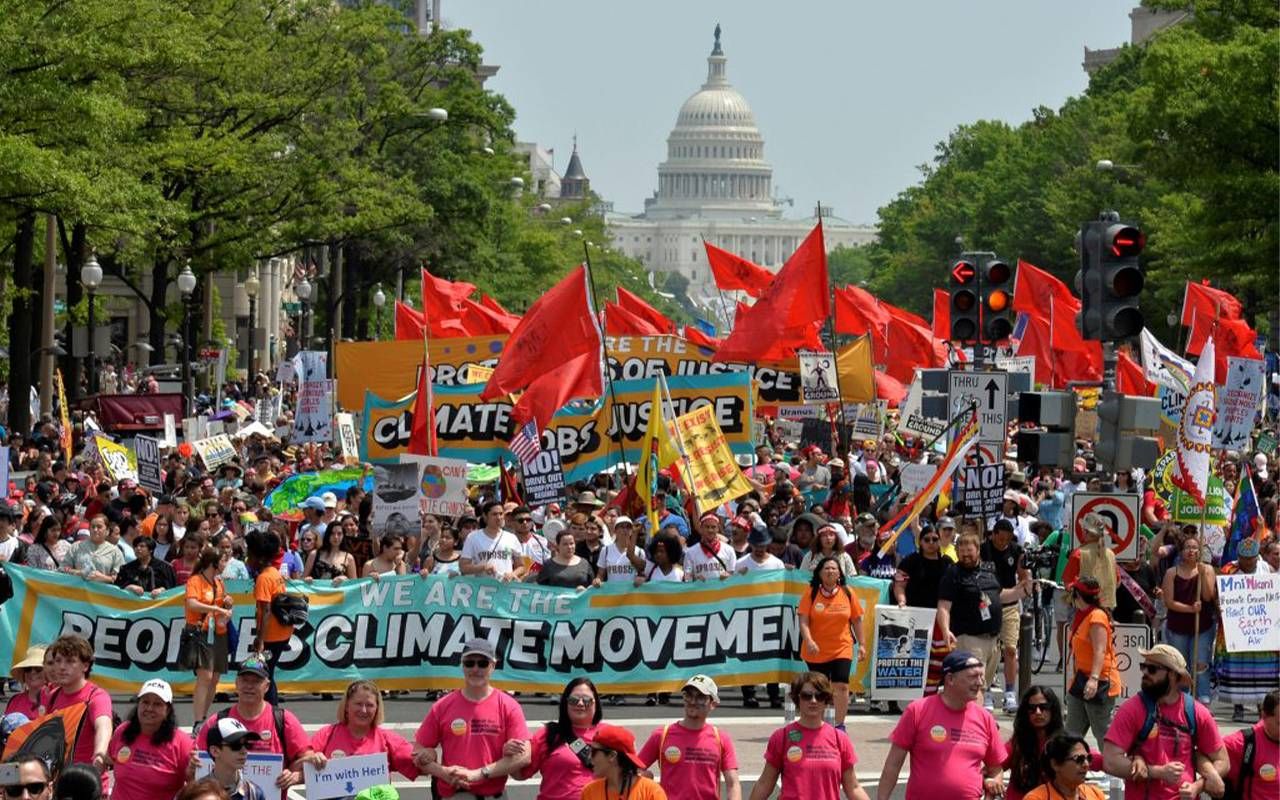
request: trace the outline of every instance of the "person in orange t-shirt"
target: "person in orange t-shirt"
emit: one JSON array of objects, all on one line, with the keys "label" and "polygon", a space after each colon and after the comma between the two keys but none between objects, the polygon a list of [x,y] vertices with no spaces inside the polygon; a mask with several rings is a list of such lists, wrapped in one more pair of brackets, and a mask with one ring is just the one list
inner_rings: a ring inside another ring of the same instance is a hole
[{"label": "person in orange t-shirt", "polygon": [[[185,584],[185,622],[188,629],[193,629],[198,633],[192,651],[180,654],[187,661],[182,665],[192,669],[196,678],[193,700],[194,719],[198,723],[205,719],[214,696],[218,679],[227,670],[229,659],[228,621],[232,618],[232,599],[227,593],[220,575],[225,566],[225,555],[213,548],[205,548],[199,555],[192,574]],[[209,636],[210,621],[214,624],[213,637]]]},{"label": "person in orange t-shirt", "polygon": [[293,626],[284,624],[277,619],[271,610],[272,601],[278,596],[286,593],[285,581],[279,570],[281,559],[281,543],[277,534],[270,531],[254,531],[246,539],[249,567],[256,572],[254,595],[256,606],[256,627],[254,651],[265,654],[269,685],[265,700],[273,706],[278,705],[278,690],[274,675],[280,658],[287,649],[293,633]]},{"label": "person in orange t-shirt", "polygon": [[628,729],[601,722],[589,741],[593,774],[597,779],[586,785],[582,792],[582,800],[667,800],[667,794],[657,782],[640,774],[644,766],[636,753],[634,736]]},{"label": "person in orange t-shirt", "polygon": [[1100,750],[1108,728],[1117,697],[1121,694],[1122,686],[1116,659],[1110,614],[1101,606],[1101,589],[1098,581],[1090,577],[1081,577],[1069,586],[1076,611],[1070,634],[1070,649],[1073,654],[1075,674],[1068,688],[1066,729],[1073,735],[1083,737],[1091,727]]},{"label": "person in orange t-shirt", "polygon": [[802,596],[798,610],[803,658],[810,670],[826,676],[832,683],[836,728],[843,730],[849,702],[849,680],[855,657],[855,643],[858,657],[862,655],[861,607],[846,583],[846,578],[837,558],[829,556],[820,560],[814,569],[810,591]]}]

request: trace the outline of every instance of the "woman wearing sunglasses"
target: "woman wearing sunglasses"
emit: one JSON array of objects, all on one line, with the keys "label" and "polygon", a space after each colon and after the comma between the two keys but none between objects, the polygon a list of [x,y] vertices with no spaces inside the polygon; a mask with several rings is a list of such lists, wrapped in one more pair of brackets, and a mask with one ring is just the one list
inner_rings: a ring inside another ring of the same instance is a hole
[{"label": "woman wearing sunglasses", "polygon": [[822,716],[832,700],[832,684],[826,676],[815,672],[799,674],[792,682],[789,692],[798,712],[797,720],[775,731],[769,738],[764,757],[765,765],[750,795],[750,800],[766,800],[771,796],[780,776],[783,784],[778,800],[839,800],[842,788],[848,800],[868,800],[868,795],[858,782],[854,768],[857,759],[851,740],[845,733],[825,723]]},{"label": "woman wearing sunglasses", "polygon": [[548,723],[534,735],[531,741],[530,763],[519,775],[526,780],[540,773],[541,779],[538,800],[578,800],[582,795],[582,790],[593,778],[590,742],[602,717],[602,708],[597,689],[588,677],[579,677],[570,681],[561,694],[557,720]]},{"label": "woman wearing sunglasses", "polygon": [[1046,781],[1049,777],[1043,766],[1043,754],[1046,743],[1056,735],[1065,732],[1062,704],[1053,689],[1033,684],[1022,695],[1014,722],[1012,735],[1007,743],[1008,756],[1003,765],[1011,773],[1004,800],[1023,800],[1025,794]]},{"label": "woman wearing sunglasses", "polygon": [[1027,793],[1024,800],[1106,800],[1101,788],[1085,782],[1092,757],[1084,738],[1075,735],[1062,733],[1049,740],[1045,747],[1044,759],[1047,775],[1044,783]]},{"label": "woman wearing sunglasses", "polygon": [[337,722],[323,727],[313,736],[311,743],[314,752],[302,759],[312,763],[318,769],[323,769],[330,758],[386,753],[389,768],[413,781],[420,774],[413,762],[413,747],[402,736],[384,727],[384,710],[380,691],[372,681],[358,680],[350,683],[337,707]]},{"label": "woman wearing sunglasses", "polygon": [[640,774],[642,764],[635,750],[634,734],[624,728],[600,723],[590,741],[590,755],[593,775],[597,778],[585,786],[581,793],[581,800],[666,800],[667,795],[658,783]]},{"label": "woman wearing sunglasses", "polygon": [[113,734],[107,752],[113,765],[114,779],[113,797],[122,800],[170,800],[186,782],[195,746],[190,734],[178,727],[173,702],[172,688],[165,680],[153,679],[144,683],[137,694],[137,702],[128,719]]}]

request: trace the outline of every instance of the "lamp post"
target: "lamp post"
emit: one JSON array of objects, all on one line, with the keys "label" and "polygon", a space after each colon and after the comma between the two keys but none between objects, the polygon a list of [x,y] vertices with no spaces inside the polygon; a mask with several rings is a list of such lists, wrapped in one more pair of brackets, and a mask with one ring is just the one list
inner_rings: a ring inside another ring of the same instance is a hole
[{"label": "lamp post", "polygon": [[182,379],[184,398],[184,402],[189,414],[192,408],[193,389],[191,360],[192,356],[191,323],[191,299],[197,284],[197,278],[191,270],[188,260],[176,281],[182,302],[183,310],[182,356]]},{"label": "lamp post", "polygon": [[308,320],[309,302],[312,292],[312,285],[304,275],[294,288],[295,294],[299,299],[301,306],[300,310],[299,339],[300,350],[309,349],[309,336],[307,328]]},{"label": "lamp post", "polygon": [[248,356],[248,379],[246,388],[250,397],[256,397],[256,300],[261,284],[255,267],[244,284],[244,288],[249,301],[249,310],[248,325],[249,329]]},{"label": "lamp post", "polygon": [[82,267],[80,276],[82,284],[87,290],[88,328],[88,356],[87,360],[88,376],[88,388],[91,395],[97,393],[98,380],[97,369],[95,361],[95,340],[96,324],[94,302],[95,291],[101,284],[103,272],[96,258],[96,254],[91,253],[89,258]]},{"label": "lamp post", "polygon": [[375,293],[373,294],[372,301],[375,308],[375,323],[373,336],[371,338],[376,341],[380,339],[380,333],[382,310],[386,303],[387,299],[380,282],[376,286]]}]

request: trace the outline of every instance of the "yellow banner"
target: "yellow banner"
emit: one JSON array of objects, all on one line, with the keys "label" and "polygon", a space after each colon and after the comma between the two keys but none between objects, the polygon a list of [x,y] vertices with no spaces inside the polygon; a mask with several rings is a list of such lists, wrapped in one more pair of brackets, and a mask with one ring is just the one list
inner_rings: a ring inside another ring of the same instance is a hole
[{"label": "yellow banner", "polygon": [[57,395],[60,412],[60,443],[63,447],[66,466],[70,467],[72,460],[72,430],[63,377],[60,369],[56,369],[55,374]]},{"label": "yellow banner", "polygon": [[685,486],[692,488],[700,513],[747,494],[753,489],[738,466],[713,412],[708,408],[700,408],[678,417],[673,424],[683,452],[683,459],[677,463]]},{"label": "yellow banner", "polygon": [[849,403],[874,403],[877,398],[870,338],[865,335],[837,351],[837,369],[842,402]]},{"label": "yellow banner", "polygon": [[466,378],[465,383],[470,384],[486,384],[495,372],[494,368],[473,364],[468,366],[466,373]]}]

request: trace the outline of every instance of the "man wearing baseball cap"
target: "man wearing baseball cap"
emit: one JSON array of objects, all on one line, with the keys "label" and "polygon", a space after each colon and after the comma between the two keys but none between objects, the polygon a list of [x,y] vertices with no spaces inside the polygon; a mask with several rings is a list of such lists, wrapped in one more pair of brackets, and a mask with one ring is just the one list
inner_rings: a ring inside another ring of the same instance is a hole
[{"label": "man wearing baseball cap", "polygon": [[942,685],[938,693],[911,701],[890,735],[891,749],[885,761],[877,792],[877,800],[888,800],[895,789],[905,759],[910,753],[911,765],[906,791],[907,798],[953,798],[957,800],[978,800],[1004,794],[1001,776],[1007,751],[994,718],[977,703],[985,686],[985,661],[968,651],[956,650],[949,654],[942,662]]},{"label": "man wearing baseball cap", "polygon": [[607,581],[630,581],[634,583],[642,582],[647,573],[648,565],[644,549],[637,545],[637,531],[633,520],[626,516],[619,516],[614,520],[613,541],[603,547],[598,560],[598,580],[602,582]]},{"label": "man wearing baseball cap", "polygon": [[721,798],[720,779],[723,775],[727,800],[741,800],[738,762],[732,740],[728,734],[707,722],[709,715],[719,704],[718,686],[710,676],[698,674],[688,678],[683,687],[684,715],[682,719],[654,730],[639,752],[639,760],[646,769],[656,761],[660,763],[661,785],[671,800],[717,800]]},{"label": "man wearing baseball cap", "polygon": [[1175,800],[1180,797],[1198,797],[1203,790],[1218,798],[1225,788],[1221,776],[1227,775],[1230,765],[1225,744],[1210,710],[1194,699],[1186,689],[1192,683],[1183,654],[1169,644],[1159,644],[1148,650],[1141,650],[1141,691],[1119,706],[1103,740],[1103,766],[1107,773],[1125,779],[1125,800]]},{"label": "man wearing baseball cap", "polygon": [[302,761],[312,753],[307,734],[296,716],[291,712],[271,705],[265,700],[269,681],[269,673],[262,655],[255,653],[242,661],[235,682],[237,701],[234,705],[217,713],[204,722],[197,735],[196,744],[198,749],[208,749],[211,742],[210,734],[214,727],[225,733],[228,729],[220,724],[229,721],[237,722],[258,738],[244,740],[250,751],[284,755],[284,767],[275,785],[281,790],[282,800],[288,787],[302,783]]},{"label": "man wearing baseball cap", "polygon": [[261,741],[260,734],[250,731],[236,719],[224,718],[216,722],[209,731],[207,738],[208,751],[213,761],[212,769],[209,777],[222,786],[231,800],[266,800],[265,790],[244,777],[243,773],[250,746]]},{"label": "man wearing baseball cap", "polygon": [[490,685],[497,658],[494,645],[485,638],[473,638],[465,642],[462,653],[463,685],[434,703],[415,734],[414,763],[421,772],[433,777],[440,796],[476,800],[503,796],[508,778],[530,763],[530,738],[522,709],[512,696]]}]

